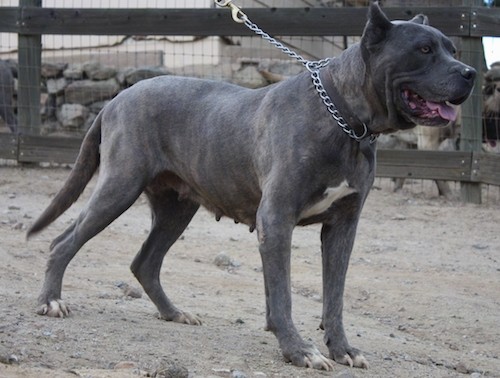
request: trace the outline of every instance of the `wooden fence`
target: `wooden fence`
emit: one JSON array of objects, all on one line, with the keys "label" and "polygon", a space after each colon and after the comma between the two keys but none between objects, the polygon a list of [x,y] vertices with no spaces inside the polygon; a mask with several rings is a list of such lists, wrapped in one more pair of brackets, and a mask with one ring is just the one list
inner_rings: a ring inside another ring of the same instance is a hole
[{"label": "wooden fence", "polygon": [[[40,0],[20,0],[20,7],[0,7],[0,32],[18,33],[19,52],[18,119],[22,130],[30,130],[29,135],[18,135],[0,134],[0,158],[16,160],[20,162],[47,162],[68,163],[73,162],[77,154],[81,139],[49,137],[40,136],[40,91],[38,83],[41,65],[41,34],[107,35],[154,35],[235,36],[252,35],[251,31],[239,24],[234,23],[226,9],[93,9],[43,8]],[[405,150],[379,150],[378,156],[377,176],[386,177],[453,180],[461,183],[463,201],[481,203],[481,184],[500,185],[500,156],[481,153],[482,132],[481,113],[482,106],[481,83],[478,82],[471,97],[462,107],[461,151],[451,152]],[[366,19],[366,8],[265,8],[245,9],[245,14],[271,35],[292,36],[330,36],[361,35]],[[433,25],[448,35],[462,37],[462,60],[480,70],[483,66],[482,36],[500,36],[500,9],[485,8],[480,0],[468,0],[469,5],[460,7],[411,7],[383,8],[391,19],[407,19],[419,13],[428,15]]]}]

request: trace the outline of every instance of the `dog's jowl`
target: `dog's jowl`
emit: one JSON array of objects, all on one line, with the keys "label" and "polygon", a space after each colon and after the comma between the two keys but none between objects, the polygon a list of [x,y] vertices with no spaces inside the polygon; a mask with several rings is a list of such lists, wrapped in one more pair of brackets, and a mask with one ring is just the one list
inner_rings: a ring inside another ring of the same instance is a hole
[{"label": "dog's jowl", "polygon": [[[160,269],[165,254],[185,229],[200,206],[256,229],[264,272],[267,328],[275,334],[285,359],[298,366],[329,370],[337,363],[365,368],[369,365],[361,352],[349,345],[342,322],[343,296],[346,273],[361,210],[374,179],[376,135],[419,125],[441,126],[456,118],[456,106],[466,100],[471,92],[476,73],[474,69],[456,60],[454,47],[448,38],[429,25],[425,16],[420,15],[409,21],[389,21],[375,2],[370,6],[368,20],[360,43],[352,46],[320,70],[320,78],[347,126],[340,127],[322,101],[308,71],[276,84],[260,89],[248,89],[226,83],[198,79],[164,76],[142,81],[117,95],[100,113],[84,139],[77,161],[65,184],[27,234],[32,235],[44,229],[75,202],[99,166],[100,171],[94,192],[74,223],[53,241],[39,301],[39,314],[64,317],[70,311],[61,298],[61,287],[65,269],[80,248],[133,204],[143,192],[149,200],[153,217],[152,230],[131,265],[132,271],[165,320],[196,325],[202,324],[199,318],[176,307],[160,286]],[[329,356],[323,356],[317,348],[299,335],[291,316],[290,260],[292,232],[295,226],[322,223],[323,294],[322,325]]]}]

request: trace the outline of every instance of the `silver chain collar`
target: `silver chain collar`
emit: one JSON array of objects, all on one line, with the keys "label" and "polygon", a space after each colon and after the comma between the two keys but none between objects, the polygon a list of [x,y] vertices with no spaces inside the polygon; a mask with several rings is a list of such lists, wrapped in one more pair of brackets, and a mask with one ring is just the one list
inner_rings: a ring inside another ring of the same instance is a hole
[{"label": "silver chain collar", "polygon": [[[355,131],[351,128],[347,122],[342,116],[331,99],[323,85],[319,73],[319,68],[313,68],[308,65],[305,66],[310,72],[313,84],[315,88],[331,116],[337,123],[340,128],[353,139],[359,142],[363,139],[368,136],[368,129],[365,123],[362,123],[363,131],[361,135],[356,135]],[[370,134],[370,143],[374,143],[378,136],[374,134]],[[310,63],[316,63],[315,61]]]},{"label": "silver chain collar", "polygon": [[[325,89],[320,78],[319,71],[322,68],[327,66],[331,59],[327,58],[316,61],[309,61],[274,38],[265,32],[254,23],[250,21],[246,14],[244,13],[229,0],[215,0],[216,5],[230,7],[232,11],[232,15],[235,22],[242,23],[257,35],[289,56],[295,59],[305,66],[309,72],[315,89],[328,111],[341,129],[351,138],[359,142],[368,136],[368,128],[364,122],[362,123],[363,131],[361,135],[357,135],[340,113]],[[369,140],[370,144],[374,143],[377,139],[378,135],[374,134],[369,134]]]}]

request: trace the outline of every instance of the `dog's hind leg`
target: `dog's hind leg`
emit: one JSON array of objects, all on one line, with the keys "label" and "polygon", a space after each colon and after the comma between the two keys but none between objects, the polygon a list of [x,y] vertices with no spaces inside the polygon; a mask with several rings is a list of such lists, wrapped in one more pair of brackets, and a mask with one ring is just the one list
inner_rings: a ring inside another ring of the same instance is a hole
[{"label": "dog's hind leg", "polygon": [[74,223],[62,234],[54,240],[51,246],[51,254],[47,264],[44,283],[38,301],[40,306],[38,314],[59,317],[63,317],[69,315],[69,310],[61,299],[62,282],[65,270],[72,259],[83,245],[89,240],[100,232],[134,203],[143,190],[143,184],[138,180],[133,181],[123,176],[107,176],[101,172],[97,185],[90,199]]},{"label": "dog's hind leg", "polygon": [[198,317],[178,309],[170,300],[165,293],[160,282],[160,270],[165,255],[185,229],[199,208],[199,204],[187,199],[179,199],[178,193],[173,190],[165,190],[160,192],[146,191],[151,204],[152,214],[152,228],[149,235],[134,260],[131,266],[132,271],[150,298],[156,306],[162,319],[187,324],[200,325],[201,321]]}]

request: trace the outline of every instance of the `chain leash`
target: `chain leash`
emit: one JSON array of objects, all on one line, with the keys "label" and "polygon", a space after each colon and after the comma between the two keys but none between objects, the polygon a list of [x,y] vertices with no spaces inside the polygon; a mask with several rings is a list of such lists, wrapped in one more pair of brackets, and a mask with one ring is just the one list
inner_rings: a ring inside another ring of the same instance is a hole
[{"label": "chain leash", "polygon": [[[295,59],[299,62],[304,65],[309,72],[315,89],[331,116],[337,123],[340,128],[353,139],[359,142],[368,135],[368,129],[365,123],[362,123],[363,131],[361,135],[356,135],[355,131],[351,128],[342,116],[331,99],[323,85],[319,73],[320,69],[328,65],[331,59],[327,58],[316,61],[311,61],[306,59],[277,40],[264,31],[249,19],[247,15],[237,6],[232,3],[232,0],[214,0],[215,4],[221,7],[227,7],[231,9],[233,20],[238,23],[242,23],[249,29],[266,41],[277,48],[290,57]],[[374,143],[378,136],[374,134],[370,134],[370,144]]]}]

